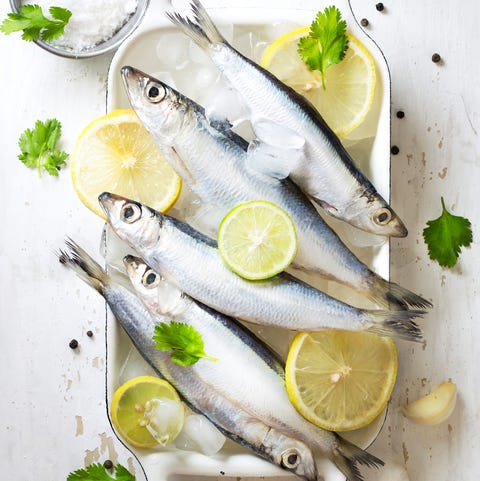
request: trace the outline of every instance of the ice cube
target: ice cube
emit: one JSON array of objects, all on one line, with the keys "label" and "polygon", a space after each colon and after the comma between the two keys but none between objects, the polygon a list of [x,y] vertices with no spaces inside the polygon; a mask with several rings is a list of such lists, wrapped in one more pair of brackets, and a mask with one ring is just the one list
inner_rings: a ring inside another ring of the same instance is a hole
[{"label": "ice cube", "polygon": [[239,95],[235,90],[227,86],[223,88],[214,89],[205,101],[206,116],[211,121],[222,121],[227,119],[234,125],[244,120],[248,117],[246,108]]},{"label": "ice cube", "polygon": [[171,33],[164,33],[160,38],[156,47],[156,54],[160,65],[172,69],[173,65],[177,69],[183,68],[188,60],[188,49],[190,41],[182,32],[173,32]]},{"label": "ice cube", "polygon": [[247,167],[251,169],[274,178],[281,179],[288,177],[293,168],[298,164],[303,155],[303,150],[291,148],[287,149],[255,140],[253,140],[248,147],[246,161]]},{"label": "ice cube", "polygon": [[166,446],[173,440],[172,436],[176,436],[184,422],[185,416],[185,408],[181,402],[167,398],[155,398],[148,401],[146,405],[146,409],[144,414],[145,420],[149,422],[145,426],[150,433],[161,446]]},{"label": "ice cube", "polygon": [[196,210],[194,214],[187,216],[185,220],[189,224],[195,229],[212,238],[217,239],[217,232],[221,221],[228,211],[228,209],[222,209],[216,206],[201,204]]},{"label": "ice cube", "polygon": [[153,369],[144,359],[138,351],[133,345],[128,352],[127,356],[123,364],[120,369],[119,374],[118,381],[118,385],[121,385],[128,380],[138,376],[149,375],[153,376],[157,376],[156,372]]},{"label": "ice cube", "polygon": [[175,441],[176,447],[180,449],[200,452],[208,456],[216,454],[224,445],[226,438],[205,416],[197,414],[193,414],[187,416],[182,430]]},{"label": "ice cube", "polygon": [[270,145],[275,146],[282,147],[286,149],[301,149],[305,144],[305,138],[303,137],[293,130],[287,127],[278,124],[273,121],[266,119],[256,119],[253,123],[253,128],[258,139]]},{"label": "ice cube", "polygon": [[212,87],[216,82],[219,76],[219,72],[215,68],[206,66],[202,66],[198,68],[195,76],[194,81],[198,89],[202,89],[203,90]]}]

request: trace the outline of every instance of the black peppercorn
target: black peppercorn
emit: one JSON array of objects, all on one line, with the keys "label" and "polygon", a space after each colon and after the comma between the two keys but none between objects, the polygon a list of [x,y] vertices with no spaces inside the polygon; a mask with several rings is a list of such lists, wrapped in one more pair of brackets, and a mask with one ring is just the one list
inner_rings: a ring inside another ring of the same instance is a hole
[{"label": "black peppercorn", "polygon": [[380,2],[381,3],[377,3],[375,7],[376,7],[377,11],[383,11],[384,9],[384,4]]},{"label": "black peppercorn", "polygon": [[76,349],[78,346],[78,341],[76,339],[72,339],[69,344],[69,347],[72,349]]},{"label": "black peppercorn", "polygon": [[110,460],[108,459],[104,461],[103,465],[105,469],[112,469],[113,467],[113,462]]},{"label": "black peppercorn", "polygon": [[397,155],[399,153],[399,149],[398,146],[395,145],[391,147],[391,152],[393,155]]},{"label": "black peppercorn", "polygon": [[362,20],[361,18],[360,24],[361,22],[361,26],[366,27],[370,24],[369,23],[368,19],[364,18]]},{"label": "black peppercorn", "polygon": [[431,58],[432,62],[436,63],[440,62],[441,58],[441,57],[438,53],[434,53]]},{"label": "black peppercorn", "polygon": [[403,111],[399,110],[396,114],[397,118],[402,119],[405,117],[405,113]]},{"label": "black peppercorn", "polygon": [[93,337],[93,332],[90,330],[89,329],[86,333],[88,337]]}]

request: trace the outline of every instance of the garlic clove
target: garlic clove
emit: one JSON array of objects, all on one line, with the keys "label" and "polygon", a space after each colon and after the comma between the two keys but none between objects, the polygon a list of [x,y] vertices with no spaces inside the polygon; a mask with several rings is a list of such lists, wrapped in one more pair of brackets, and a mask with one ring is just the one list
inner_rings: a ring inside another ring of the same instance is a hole
[{"label": "garlic clove", "polygon": [[428,425],[436,425],[446,420],[452,413],[456,404],[457,392],[457,388],[455,384],[448,381],[444,381],[429,394],[403,407],[402,411],[407,418],[419,424]]}]

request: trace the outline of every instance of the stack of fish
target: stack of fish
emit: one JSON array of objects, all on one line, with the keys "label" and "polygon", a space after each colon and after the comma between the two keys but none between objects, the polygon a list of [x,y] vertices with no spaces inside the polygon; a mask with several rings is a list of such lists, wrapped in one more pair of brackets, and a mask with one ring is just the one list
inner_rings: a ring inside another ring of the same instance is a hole
[{"label": "stack of fish", "polygon": [[[235,50],[222,37],[200,3],[192,0],[193,18],[185,18],[178,14],[169,14],[170,19],[206,51],[234,89],[238,91],[249,108],[253,127],[270,123],[302,139],[301,154],[292,167],[288,179],[279,180],[254,169],[247,163],[247,142],[232,131],[228,120],[209,122],[202,107],[159,80],[131,67],[123,67],[122,74],[131,104],[172,166],[201,201],[224,214],[239,203],[260,199],[271,201],[289,213],[297,228],[298,246],[294,267],[347,285],[375,303],[380,309],[361,309],[342,302],[285,273],[264,281],[251,282],[240,278],[225,266],[218,252],[216,241],[185,224],[135,201],[110,193],[103,193],[99,199],[113,230],[143,258],[127,256],[124,261],[136,294],[117,284],[73,241],[66,242],[68,249],[60,254],[60,259],[103,295],[116,317],[141,353],[160,375],[172,383],[192,409],[204,414],[226,435],[274,463],[310,481],[323,480],[316,463],[317,455],[331,459],[350,481],[363,479],[357,465],[378,466],[383,462],[331,432],[324,431],[302,418],[290,403],[284,385],[283,363],[269,348],[241,325],[237,319],[286,329],[315,331],[327,327],[354,330],[364,330],[414,341],[421,340],[421,331],[412,319],[423,315],[430,303],[412,292],[377,275],[357,258],[323,220],[310,200],[330,214],[366,231],[387,236],[404,236],[408,233],[402,222],[354,163],[338,139],[314,108],[302,97]],[[202,359],[192,366],[181,367],[169,361],[168,355],[155,349],[152,337],[156,322],[163,315],[194,326],[203,337],[206,351],[220,360],[215,363]],[[184,292],[174,303],[163,300],[161,285],[166,280]]]}]

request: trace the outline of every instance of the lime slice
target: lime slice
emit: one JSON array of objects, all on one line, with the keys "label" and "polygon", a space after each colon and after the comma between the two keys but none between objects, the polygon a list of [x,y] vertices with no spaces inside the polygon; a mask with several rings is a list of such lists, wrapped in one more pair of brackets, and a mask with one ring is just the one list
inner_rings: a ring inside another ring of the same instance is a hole
[{"label": "lime slice", "polygon": [[70,157],[71,174],[74,187],[83,203],[99,216],[106,217],[98,204],[98,195],[105,191],[115,193],[144,203],[159,211],[165,212],[176,202],[181,190],[181,180],[164,158],[148,132],[143,126],[133,110],[115,110],[109,114],[93,120],[79,135],[73,152]]},{"label": "lime slice", "polygon": [[218,233],[218,245],[221,256],[231,270],[242,277],[251,280],[265,279],[274,276],[288,267],[294,258],[297,250],[297,238],[294,224],[289,215],[279,207],[272,203],[259,200],[241,204],[232,209],[221,222]]},{"label": "lime slice", "polygon": [[320,71],[311,71],[304,62],[297,51],[297,45],[300,38],[309,35],[310,26],[296,29],[286,33],[277,39],[267,48],[261,61],[261,65],[299,93],[304,96],[315,106],[332,130],[340,137],[346,136],[361,124],[372,106],[376,81],[375,65],[372,56],[359,40],[349,34],[349,47],[344,58],[340,63],[330,66],[326,71],[326,90],[322,86],[322,80]]},{"label": "lime slice", "polygon": [[175,389],[167,381],[151,376],[140,376],[127,381],[115,391],[111,403],[110,414],[112,423],[116,430],[125,441],[133,446],[141,448],[150,448],[159,445],[165,446],[175,439],[183,427],[185,415],[185,409]]},{"label": "lime slice", "polygon": [[325,429],[335,431],[344,431],[357,429],[371,423],[384,409],[389,399],[395,383],[397,371],[397,358],[395,346],[391,339],[364,332],[355,332],[330,329],[313,333],[300,333],[294,338],[288,354],[286,365],[286,387],[290,399],[296,408],[306,419]]}]

